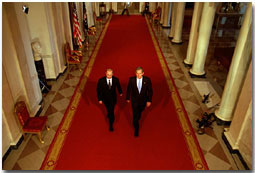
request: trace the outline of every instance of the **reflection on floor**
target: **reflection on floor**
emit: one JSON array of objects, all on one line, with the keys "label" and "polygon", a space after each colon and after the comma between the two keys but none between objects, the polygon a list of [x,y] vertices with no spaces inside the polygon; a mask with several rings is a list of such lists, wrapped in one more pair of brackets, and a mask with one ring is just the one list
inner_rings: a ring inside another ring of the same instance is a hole
[{"label": "reflection on floor", "polygon": [[[69,72],[67,71],[59,77],[57,81],[51,81],[52,86],[51,90],[44,99],[43,108],[41,115],[45,115],[49,117],[49,123],[51,130],[44,134],[45,143],[43,144],[39,143],[36,135],[29,135],[22,143],[17,150],[12,150],[11,152],[3,164],[3,170],[38,170],[40,167],[63,116],[79,80],[81,73],[74,65]],[[219,70],[216,60],[212,59],[206,66],[207,75],[207,79],[191,79],[188,73],[188,68],[184,67],[183,60],[185,59],[188,41],[186,39],[182,45],[172,45],[168,37],[169,29],[162,29],[160,25],[153,25],[154,30],[165,58],[181,97],[193,127],[196,132],[197,128],[196,119],[201,117],[204,112],[214,112],[215,107],[209,109],[202,103],[202,99],[199,92],[195,86],[194,81],[205,81],[210,83],[219,96],[221,96],[227,74],[227,71],[223,71]],[[244,169],[238,160],[233,157],[228,151],[224,143],[220,137],[224,127],[213,124],[213,129],[206,129],[206,134],[197,136],[210,170],[233,170]],[[93,49],[102,27],[98,26],[97,25],[98,31],[95,39],[91,37],[88,51],[83,49],[84,56],[81,68],[84,68]]]}]

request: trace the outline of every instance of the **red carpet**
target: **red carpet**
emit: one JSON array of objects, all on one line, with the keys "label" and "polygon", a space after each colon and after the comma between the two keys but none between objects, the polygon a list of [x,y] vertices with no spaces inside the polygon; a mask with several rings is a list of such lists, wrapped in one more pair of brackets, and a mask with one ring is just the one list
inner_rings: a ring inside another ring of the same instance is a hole
[{"label": "red carpet", "polygon": [[[189,121],[178,94],[167,69],[159,48],[152,32],[151,33],[144,17],[140,16],[122,16],[114,15],[110,20],[109,26],[105,28],[106,33],[102,33],[101,37],[93,54],[72,100],[53,141],[42,165],[41,169],[70,170],[181,170],[208,169],[208,168]],[[141,121],[140,136],[135,139],[132,123],[132,112],[131,105],[126,103],[125,98],[126,89],[129,77],[135,75],[135,70],[136,66],[142,66],[145,71],[145,75],[150,77],[152,82],[154,92],[152,106],[143,112]],[[119,78],[124,93],[124,97],[118,97],[118,102],[115,111],[115,116],[114,132],[109,132],[105,107],[97,103],[96,89],[96,85],[99,78],[104,76],[106,68],[114,68],[114,75]]]}]

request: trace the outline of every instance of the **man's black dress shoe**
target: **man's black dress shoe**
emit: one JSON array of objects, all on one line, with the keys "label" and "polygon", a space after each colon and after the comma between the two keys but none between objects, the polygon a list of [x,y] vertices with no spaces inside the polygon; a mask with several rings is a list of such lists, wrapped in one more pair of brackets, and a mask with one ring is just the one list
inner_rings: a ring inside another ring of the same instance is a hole
[{"label": "man's black dress shoe", "polygon": [[136,137],[140,136],[139,135],[138,131],[135,131],[134,136]]}]

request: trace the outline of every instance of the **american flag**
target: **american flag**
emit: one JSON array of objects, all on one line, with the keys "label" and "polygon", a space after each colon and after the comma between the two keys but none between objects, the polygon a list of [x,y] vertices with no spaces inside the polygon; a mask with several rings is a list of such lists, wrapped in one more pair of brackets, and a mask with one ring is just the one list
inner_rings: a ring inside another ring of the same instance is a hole
[{"label": "american flag", "polygon": [[84,1],[83,3],[83,19],[84,29],[88,30],[88,23],[86,11],[86,6]]},{"label": "american flag", "polygon": [[77,41],[80,49],[82,46],[82,40],[80,31],[80,27],[79,25],[77,13],[76,8],[75,2],[74,1],[73,16],[73,38],[77,38]]}]

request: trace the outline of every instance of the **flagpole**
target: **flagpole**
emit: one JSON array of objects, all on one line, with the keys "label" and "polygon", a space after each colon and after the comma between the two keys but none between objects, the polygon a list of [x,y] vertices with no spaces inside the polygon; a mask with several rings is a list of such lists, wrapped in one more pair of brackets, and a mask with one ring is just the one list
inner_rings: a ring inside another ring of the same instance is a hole
[{"label": "flagpole", "polygon": [[73,15],[72,13],[73,19],[73,36],[74,40],[76,37],[76,40],[77,44],[75,45],[78,45],[81,50],[82,46],[82,40],[81,36],[80,27],[79,23],[78,16],[76,8],[76,5],[74,1],[73,4]]}]

